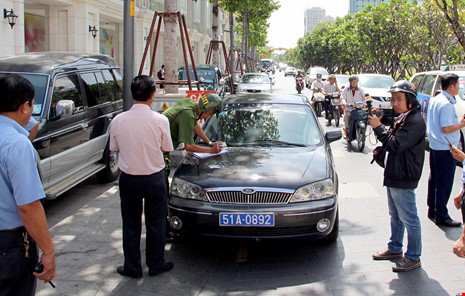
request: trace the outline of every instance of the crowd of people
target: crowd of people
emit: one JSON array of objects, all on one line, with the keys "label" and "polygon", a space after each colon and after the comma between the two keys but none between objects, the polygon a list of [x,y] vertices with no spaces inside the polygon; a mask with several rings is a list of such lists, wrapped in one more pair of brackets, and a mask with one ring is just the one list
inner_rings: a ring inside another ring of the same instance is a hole
[{"label": "crowd of people", "polygon": [[[121,171],[119,182],[123,239],[124,264],[115,269],[120,275],[140,279],[143,275],[140,247],[142,215],[144,210],[147,236],[146,245],[146,261],[149,277],[172,270],[174,262],[166,262],[164,258],[166,235],[169,162],[168,153],[174,149],[183,149],[194,152],[218,153],[222,151],[223,142],[211,142],[197,123],[199,119],[208,119],[222,109],[222,100],[215,94],[206,94],[196,102],[189,98],[182,99],[161,114],[149,109],[154,99],[156,83],[150,76],[140,75],[133,79],[131,88],[134,104],[131,109],[117,116],[111,123],[110,150],[119,152],[118,165]],[[461,223],[450,218],[446,207],[452,190],[456,160],[465,164],[465,154],[457,148],[460,137],[459,130],[465,126],[465,118],[459,119],[453,107],[458,89],[458,75],[446,74],[441,77],[443,91],[429,102],[426,124],[421,114],[415,86],[408,81],[398,81],[390,88],[393,110],[400,115],[392,127],[385,127],[377,116],[369,116],[369,123],[386,151],[384,162],[384,185],[387,191],[388,208],[391,219],[391,235],[386,248],[372,255],[374,260],[400,259],[393,267],[393,271],[399,272],[412,270],[421,266],[422,241],[420,220],[417,211],[415,190],[418,186],[424,163],[426,134],[430,144],[430,176],[428,184],[428,217],[439,226],[458,227]],[[33,108],[34,88],[28,80],[18,75],[5,75],[0,80],[0,248],[7,256],[0,256],[0,295],[34,295],[37,278],[49,283],[55,276],[55,253],[41,201],[45,196],[37,168],[34,149],[31,143],[37,123],[31,119]],[[357,77],[350,77],[350,86],[344,89],[342,96],[343,105],[347,108],[348,104],[364,96],[363,90],[358,87]],[[326,93],[340,91],[334,76],[330,76],[328,84],[322,84],[320,75],[311,87],[320,88]],[[454,199],[454,206],[461,209],[465,221],[465,173],[464,169],[462,190]],[[465,231],[452,248],[457,256],[465,258]],[[194,135],[199,136],[209,147],[199,146],[194,143]],[[403,238],[407,230],[407,250],[403,254]],[[33,272],[39,260],[43,266],[43,271]]]}]

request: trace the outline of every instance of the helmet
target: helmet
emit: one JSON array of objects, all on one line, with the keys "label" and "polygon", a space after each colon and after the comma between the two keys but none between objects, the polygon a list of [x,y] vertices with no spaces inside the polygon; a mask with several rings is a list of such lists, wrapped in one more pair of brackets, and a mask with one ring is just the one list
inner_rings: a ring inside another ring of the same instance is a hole
[{"label": "helmet", "polygon": [[416,88],[414,84],[407,80],[401,80],[394,83],[394,84],[389,90],[390,93],[397,92],[402,92],[404,93],[413,95],[415,97],[417,96],[417,92]]},{"label": "helmet", "polygon": [[220,97],[216,94],[212,93],[209,93],[202,95],[199,101],[199,107],[202,113],[203,112],[207,112],[211,110],[216,110],[214,111],[219,112],[222,108],[222,101]]},{"label": "helmet", "polygon": [[350,76],[349,78],[349,82],[356,81],[354,80],[358,81],[359,81],[359,80],[358,76],[352,75],[354,76]]}]

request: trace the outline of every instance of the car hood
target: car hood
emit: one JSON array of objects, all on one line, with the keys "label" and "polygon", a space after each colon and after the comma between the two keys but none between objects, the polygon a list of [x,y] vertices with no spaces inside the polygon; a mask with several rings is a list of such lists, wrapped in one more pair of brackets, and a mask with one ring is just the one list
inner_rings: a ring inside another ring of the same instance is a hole
[{"label": "car hood", "polygon": [[245,89],[254,89],[261,90],[265,89],[266,90],[270,88],[270,85],[266,84],[262,84],[248,83],[239,83],[239,87]]},{"label": "car hood", "polygon": [[390,89],[378,88],[366,88],[362,87],[365,92],[366,93],[367,93],[371,96],[387,98],[385,97],[391,97],[391,94],[387,91]]},{"label": "car hood", "polygon": [[303,185],[324,179],[328,177],[328,163],[325,146],[316,147],[266,147],[228,147],[227,153],[202,159],[187,156],[177,170],[175,176],[187,181],[197,184],[205,188],[232,187],[269,187],[294,190]]}]

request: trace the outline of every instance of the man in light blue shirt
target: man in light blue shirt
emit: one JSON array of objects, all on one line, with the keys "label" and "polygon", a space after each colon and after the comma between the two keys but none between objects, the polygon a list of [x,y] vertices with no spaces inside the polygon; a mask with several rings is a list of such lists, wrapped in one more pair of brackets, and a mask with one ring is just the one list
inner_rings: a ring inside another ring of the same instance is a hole
[{"label": "man in light blue shirt", "polygon": [[[37,169],[35,151],[28,137],[29,133],[23,128],[29,121],[33,110],[34,87],[28,80],[18,75],[6,75],[0,79],[0,249],[3,255],[0,259],[0,295],[35,295],[36,277],[49,283],[55,276],[55,259],[53,243],[50,236],[44,211],[40,201],[45,196]],[[44,268],[41,273],[33,273],[33,269],[38,261],[37,245],[43,252],[41,258]]]},{"label": "man in light blue shirt", "polygon": [[456,102],[454,96],[458,95],[459,88],[458,75],[449,73],[440,76],[441,82],[442,92],[430,101],[427,112],[427,133],[430,149],[430,175],[428,183],[428,195],[427,199],[428,209],[428,218],[438,225],[453,227],[461,226],[460,222],[452,220],[448,213],[447,205],[452,189],[456,163],[450,152],[450,144],[456,147],[460,139],[460,129],[465,127],[465,119],[463,118],[459,121],[454,106]]}]

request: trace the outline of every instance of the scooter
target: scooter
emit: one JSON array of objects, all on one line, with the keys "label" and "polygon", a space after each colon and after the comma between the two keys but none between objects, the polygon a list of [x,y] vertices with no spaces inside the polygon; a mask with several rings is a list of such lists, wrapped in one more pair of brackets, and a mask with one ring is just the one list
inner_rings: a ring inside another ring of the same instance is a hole
[{"label": "scooter", "polygon": [[341,115],[340,110],[341,101],[340,100],[340,93],[338,92],[334,92],[329,95],[325,97],[326,104],[327,106],[327,110],[326,115],[327,113],[328,126],[331,125],[331,120],[333,120],[333,118],[335,122],[335,126],[338,127],[339,125]]},{"label": "scooter", "polygon": [[363,102],[359,101],[350,105],[351,109],[350,113],[351,115],[348,129],[347,140],[348,144],[351,145],[351,142],[355,140],[357,141],[357,146],[360,152],[362,152],[365,146],[366,135],[366,131],[368,122],[368,115],[371,114],[371,101]]},{"label": "scooter", "polygon": [[315,111],[317,115],[317,117],[320,117],[322,112],[324,109],[324,103],[325,97],[323,93],[321,88],[316,89],[318,90],[314,90],[313,95],[314,104],[313,105]]},{"label": "scooter", "polygon": [[301,77],[297,77],[296,80],[296,89],[299,95],[302,91],[304,86],[302,85],[304,85],[303,78]]}]

